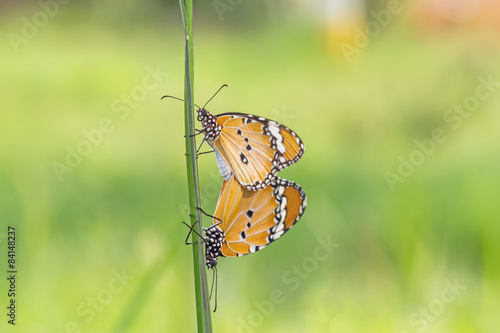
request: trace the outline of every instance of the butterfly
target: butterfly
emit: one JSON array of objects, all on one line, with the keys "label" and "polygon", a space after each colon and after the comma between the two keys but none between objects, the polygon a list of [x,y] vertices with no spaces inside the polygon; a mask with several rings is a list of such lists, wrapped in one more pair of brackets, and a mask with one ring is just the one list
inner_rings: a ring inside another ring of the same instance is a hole
[{"label": "butterfly", "polygon": [[[282,236],[300,219],[304,212],[307,204],[306,194],[297,183],[274,176],[267,188],[257,191],[251,191],[244,187],[233,177],[223,181],[221,191],[214,215],[209,215],[199,208],[204,214],[212,217],[212,226],[203,229],[206,237],[201,236],[193,227],[184,222],[190,229],[185,244],[192,244],[187,240],[193,231],[204,240],[205,246],[205,264],[210,269],[214,269],[214,277],[210,294],[211,299],[214,283],[217,279],[217,257],[238,257],[259,251]],[[215,287],[215,302],[214,313],[217,308],[217,287]]]},{"label": "butterfly", "polygon": [[200,133],[204,133],[204,140],[214,149],[219,171],[226,182],[233,174],[240,184],[249,190],[254,191],[262,189],[269,185],[276,173],[295,163],[301,158],[305,150],[303,142],[296,133],[284,125],[269,119],[249,114],[237,113],[225,113],[214,115],[205,109],[206,104],[197,110],[197,118],[201,123],[202,127]]},{"label": "butterfly", "polygon": [[214,268],[217,264],[217,257],[234,257],[246,255],[260,250],[279,238],[293,226],[301,217],[305,210],[307,202],[305,193],[297,183],[274,176],[271,180],[269,186],[259,191],[251,191],[244,187],[233,177],[228,180],[224,180],[215,212],[212,218],[212,225],[208,228],[204,228],[205,234],[204,240],[206,245],[206,264],[208,268]]}]

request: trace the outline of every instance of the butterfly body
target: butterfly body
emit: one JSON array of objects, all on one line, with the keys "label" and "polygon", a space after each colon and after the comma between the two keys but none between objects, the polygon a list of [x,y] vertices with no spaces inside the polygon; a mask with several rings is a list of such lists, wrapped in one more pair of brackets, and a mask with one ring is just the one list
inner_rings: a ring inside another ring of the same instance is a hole
[{"label": "butterfly body", "polygon": [[213,225],[208,228],[203,228],[205,232],[206,236],[204,238],[206,245],[205,251],[206,261],[206,266],[209,268],[214,268],[217,264],[217,257],[220,256],[220,250],[222,246],[224,235],[221,229],[217,225]]},{"label": "butterfly body", "polygon": [[241,185],[252,191],[264,189],[278,172],[298,161],[304,153],[304,145],[296,133],[281,124],[269,119],[249,114],[235,113],[225,113],[217,115],[213,115],[205,109],[201,108],[197,112],[197,119],[201,122],[204,138],[216,152],[216,157],[220,172],[226,181],[233,173]]}]

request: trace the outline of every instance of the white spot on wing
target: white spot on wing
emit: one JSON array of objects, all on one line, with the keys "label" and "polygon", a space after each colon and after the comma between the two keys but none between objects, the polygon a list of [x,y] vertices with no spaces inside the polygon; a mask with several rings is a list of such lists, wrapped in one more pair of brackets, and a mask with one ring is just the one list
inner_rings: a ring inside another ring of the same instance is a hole
[{"label": "white spot on wing", "polygon": [[274,239],[276,239],[280,237],[285,233],[283,232],[285,231],[281,230],[280,231],[274,234]]},{"label": "white spot on wing", "polygon": [[274,124],[270,123],[269,127],[268,127],[271,134],[275,139],[276,137],[276,147],[278,151],[282,154],[285,153],[286,149],[284,145],[283,144],[283,138],[281,134],[280,133],[280,129],[277,125],[277,123],[275,127]]},{"label": "white spot on wing", "polygon": [[274,126],[269,126],[269,131],[271,132],[272,136],[274,136],[276,138],[281,138],[281,136],[279,132],[280,132],[279,128]]},{"label": "white spot on wing", "polygon": [[278,187],[278,196],[281,197],[282,197],[286,188],[286,187],[281,185],[279,186]]},{"label": "white spot on wing", "polygon": [[277,226],[276,230],[275,228],[275,233],[279,233],[280,232],[284,229],[284,225],[283,223],[279,223]]},{"label": "white spot on wing", "polygon": [[280,142],[278,142],[277,146],[277,150],[282,154],[284,154],[286,150],[285,146],[283,144],[281,140]]}]

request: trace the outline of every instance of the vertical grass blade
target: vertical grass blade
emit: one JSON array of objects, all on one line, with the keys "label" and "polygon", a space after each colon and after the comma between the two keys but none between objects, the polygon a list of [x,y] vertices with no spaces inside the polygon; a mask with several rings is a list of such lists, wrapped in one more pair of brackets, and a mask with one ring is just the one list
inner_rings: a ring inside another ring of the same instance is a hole
[{"label": "vertical grass blade", "polygon": [[[185,102],[184,106],[185,116],[185,135],[186,157],[188,187],[189,195],[190,221],[192,226],[199,220],[195,227],[199,234],[202,235],[202,217],[200,211],[195,207],[201,207],[199,191],[199,186],[196,153],[196,143],[194,135],[194,103],[193,99],[194,73],[193,38],[193,4],[192,0],[179,0],[185,34],[185,89],[184,98]],[[204,255],[203,250],[203,241],[196,233],[192,233],[195,289],[198,332],[212,332],[211,315],[207,284]]]}]

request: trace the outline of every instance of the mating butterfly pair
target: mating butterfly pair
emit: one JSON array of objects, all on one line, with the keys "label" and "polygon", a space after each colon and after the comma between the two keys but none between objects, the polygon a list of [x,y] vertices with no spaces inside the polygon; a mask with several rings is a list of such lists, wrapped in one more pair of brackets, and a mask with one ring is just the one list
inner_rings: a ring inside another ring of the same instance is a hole
[{"label": "mating butterfly pair", "polygon": [[306,207],[306,197],[301,187],[295,183],[276,176],[277,172],[297,162],[304,154],[304,146],[297,134],[288,128],[272,120],[252,115],[236,113],[228,113],[213,115],[203,107],[197,110],[197,119],[203,124],[200,133],[204,133],[204,139],[214,150],[219,170],[224,180],[211,227],[204,228],[206,235],[204,239],[206,246],[206,264],[208,268],[215,268],[218,256],[234,257],[253,253],[263,248],[280,237],[300,219]]}]

